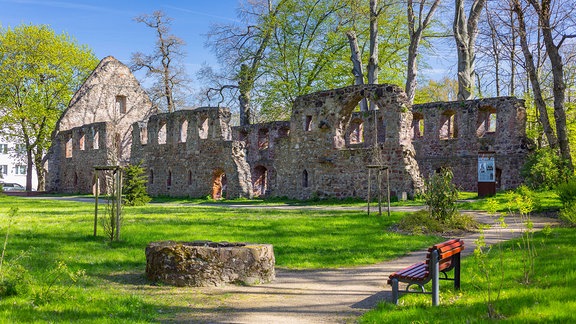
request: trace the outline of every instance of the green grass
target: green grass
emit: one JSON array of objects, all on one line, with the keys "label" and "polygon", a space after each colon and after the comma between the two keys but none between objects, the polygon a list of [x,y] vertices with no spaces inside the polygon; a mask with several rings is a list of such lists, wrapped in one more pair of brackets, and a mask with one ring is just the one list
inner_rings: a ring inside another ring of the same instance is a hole
[{"label": "green grass", "polygon": [[[12,275],[23,275],[19,282],[27,282],[28,290],[22,290],[17,296],[0,297],[0,323],[29,322],[62,322],[135,323],[166,319],[197,304],[217,312],[223,311],[227,297],[204,294],[201,290],[149,285],[144,276],[145,264],[145,248],[148,242],[166,240],[189,241],[200,240],[264,243],[273,244],[278,268],[331,268],[370,264],[398,257],[413,250],[419,250],[441,239],[433,236],[407,236],[385,230],[404,215],[393,212],[391,217],[367,216],[365,212],[345,210],[276,210],[269,208],[248,208],[212,207],[174,203],[156,203],[141,207],[125,207],[120,242],[111,243],[106,240],[99,225],[97,237],[93,237],[93,204],[67,201],[34,199],[2,196],[0,200],[0,240],[4,241],[9,207],[19,208],[8,239],[4,270],[15,264],[23,267]],[[63,262],[71,272],[84,271],[86,275],[74,283],[67,277],[68,272],[57,268],[58,262]],[[23,253],[25,257],[15,261]]]},{"label": "green grass", "polygon": [[[398,306],[388,303],[381,303],[377,308],[365,314],[361,319],[361,323],[480,323],[498,321],[517,323],[570,323],[576,321],[576,250],[573,245],[576,240],[576,233],[575,229],[555,228],[548,237],[541,233],[536,234],[534,240],[538,252],[535,275],[529,284],[522,283],[523,271],[522,254],[517,244],[519,240],[503,243],[500,249],[494,247],[490,253],[490,264],[492,268],[492,291],[495,295],[498,283],[499,269],[504,269],[505,277],[500,299],[494,305],[500,318],[492,319],[488,317],[487,299],[488,283],[479,273],[476,259],[472,256],[463,259],[462,268],[462,288],[460,292],[454,292],[449,282],[441,282],[441,304],[438,308],[431,306],[431,297],[427,295],[405,295],[401,297]],[[503,257],[502,267],[500,261],[499,252]]]},{"label": "green grass", "polygon": [[[490,198],[496,200],[496,201],[500,207],[498,211],[502,212],[517,211],[512,201],[511,204],[510,196],[511,192],[499,192],[493,197],[478,198],[476,194],[470,193],[460,193],[460,198],[464,200],[459,202],[458,207],[461,210],[489,210],[488,201]],[[532,197],[531,197],[535,204],[535,212],[558,211],[562,205],[558,196],[555,191],[536,191],[531,193]]]}]

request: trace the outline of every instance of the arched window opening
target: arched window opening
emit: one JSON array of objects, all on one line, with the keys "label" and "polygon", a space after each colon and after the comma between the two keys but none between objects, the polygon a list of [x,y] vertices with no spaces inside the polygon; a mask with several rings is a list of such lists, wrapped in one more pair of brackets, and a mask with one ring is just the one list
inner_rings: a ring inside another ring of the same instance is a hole
[{"label": "arched window opening", "polygon": [[457,138],[458,134],[457,123],[456,115],[454,111],[449,110],[443,113],[441,117],[440,139],[452,139]]},{"label": "arched window opening", "polygon": [[149,174],[149,182],[150,184],[154,184],[154,172],[151,168]]},{"label": "arched window opening", "polygon": [[268,129],[260,129],[258,132],[258,146],[259,150],[264,150],[268,148],[269,146],[269,133]]},{"label": "arched window opening", "polygon": [[302,187],[304,188],[308,188],[309,186],[309,179],[307,170],[304,170],[302,173]]},{"label": "arched window opening", "polygon": [[168,188],[170,188],[172,185],[172,171],[170,170],[168,170],[167,182],[166,183]]},{"label": "arched window opening", "polygon": [[180,131],[179,142],[181,143],[185,143],[187,140],[188,125],[188,121],[187,120],[183,120],[180,125]]},{"label": "arched window opening", "polygon": [[424,118],[422,114],[418,113],[414,113],[413,116],[412,128],[413,130],[413,139],[423,138],[424,134]]},{"label": "arched window opening", "polygon": [[255,197],[260,197],[265,195],[267,190],[267,185],[268,169],[263,166],[256,166],[253,173],[253,193]]},{"label": "arched window opening", "polygon": [[206,139],[208,138],[209,124],[208,118],[205,118],[199,125],[199,138],[202,139]]},{"label": "arched window opening", "polygon": [[167,142],[167,129],[165,121],[160,124],[160,127],[158,133],[158,144],[166,144]]},{"label": "arched window opening", "polygon": [[187,182],[189,186],[193,184],[193,175],[191,170],[188,170],[188,180]]},{"label": "arched window opening", "polygon": [[74,178],[73,183],[74,187],[77,187],[78,185],[79,180],[78,173],[76,172],[74,172]]}]

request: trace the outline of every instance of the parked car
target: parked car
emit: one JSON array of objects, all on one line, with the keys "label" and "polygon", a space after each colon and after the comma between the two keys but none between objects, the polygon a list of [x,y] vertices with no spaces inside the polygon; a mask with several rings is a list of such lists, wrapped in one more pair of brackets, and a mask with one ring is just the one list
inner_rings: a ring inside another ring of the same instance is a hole
[{"label": "parked car", "polygon": [[4,191],[25,191],[25,187],[17,183],[0,183],[1,184]]}]

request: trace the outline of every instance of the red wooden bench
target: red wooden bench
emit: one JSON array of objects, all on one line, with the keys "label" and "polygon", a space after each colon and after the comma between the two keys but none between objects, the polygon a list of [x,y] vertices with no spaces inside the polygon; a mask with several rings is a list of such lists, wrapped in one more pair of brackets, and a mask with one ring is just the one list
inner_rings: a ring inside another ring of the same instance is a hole
[{"label": "red wooden bench", "polygon": [[[425,262],[417,263],[390,275],[388,280],[388,284],[392,285],[392,291],[393,303],[398,304],[399,293],[417,293],[432,294],[432,304],[436,307],[439,303],[439,280],[449,280],[454,281],[454,289],[460,289],[460,256],[461,252],[464,248],[464,242],[460,239],[454,239],[441,243],[437,244],[429,248]],[[432,280],[432,292],[426,292],[424,286],[427,283]],[[399,289],[399,282],[407,283],[406,290],[401,292]],[[421,291],[411,291],[410,288],[413,284],[419,286]],[[447,274],[450,270],[454,270],[453,278],[449,278]],[[443,274],[442,278],[439,273]]]}]

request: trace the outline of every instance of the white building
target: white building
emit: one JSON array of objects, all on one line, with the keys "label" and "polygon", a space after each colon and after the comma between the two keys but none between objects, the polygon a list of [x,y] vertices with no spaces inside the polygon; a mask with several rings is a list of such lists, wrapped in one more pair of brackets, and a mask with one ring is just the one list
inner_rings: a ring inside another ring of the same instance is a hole
[{"label": "white building", "polygon": [[[25,187],[26,185],[26,176],[27,168],[25,148],[21,144],[17,144],[12,141],[0,136],[0,182],[7,183],[17,183]],[[37,177],[35,169],[32,175],[32,187],[35,191],[37,187]]]}]

